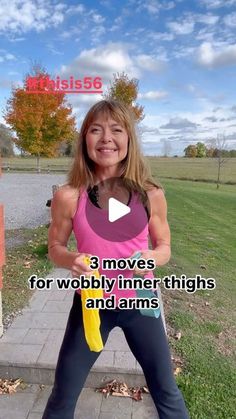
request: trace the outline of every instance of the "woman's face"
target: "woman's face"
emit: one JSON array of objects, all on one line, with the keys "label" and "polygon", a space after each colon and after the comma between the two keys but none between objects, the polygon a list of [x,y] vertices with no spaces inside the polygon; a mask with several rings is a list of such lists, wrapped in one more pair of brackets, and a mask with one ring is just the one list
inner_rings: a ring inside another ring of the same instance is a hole
[{"label": "woman's face", "polygon": [[91,160],[93,160],[98,166],[105,167],[117,166],[126,156],[128,151],[128,135],[126,129],[116,121],[111,118],[110,116],[105,120],[102,115],[96,118],[89,127],[86,137],[87,152]]}]

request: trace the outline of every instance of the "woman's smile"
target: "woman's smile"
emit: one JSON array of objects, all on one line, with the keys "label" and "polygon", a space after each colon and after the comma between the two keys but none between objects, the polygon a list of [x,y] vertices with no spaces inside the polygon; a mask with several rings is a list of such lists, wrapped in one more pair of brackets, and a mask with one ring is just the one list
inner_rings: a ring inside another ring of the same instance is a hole
[{"label": "woman's smile", "polygon": [[114,152],[118,151],[118,149],[110,148],[98,148],[97,150],[102,154],[106,155],[110,155],[116,153]]}]

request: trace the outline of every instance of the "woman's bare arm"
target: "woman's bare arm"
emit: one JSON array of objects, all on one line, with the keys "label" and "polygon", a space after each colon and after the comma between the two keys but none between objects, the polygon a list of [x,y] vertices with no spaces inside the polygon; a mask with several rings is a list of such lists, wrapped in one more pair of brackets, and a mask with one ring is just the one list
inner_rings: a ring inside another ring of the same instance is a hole
[{"label": "woman's bare arm", "polygon": [[72,252],[67,249],[67,243],[72,231],[71,204],[71,195],[67,189],[62,187],[56,191],[52,200],[51,207],[51,223],[48,232],[48,253],[49,257],[58,267],[62,267],[66,268],[71,269],[74,259],[78,256],[78,252]]},{"label": "woman's bare arm", "polygon": [[151,215],[149,223],[149,232],[152,244],[153,252],[154,250],[156,257],[155,256],[156,264],[160,266],[166,264],[169,260],[171,256],[171,237],[169,225],[167,219],[167,206],[166,199],[164,193],[161,189],[154,188],[148,195],[149,197],[151,208]]},{"label": "woman's bare arm", "polygon": [[91,256],[87,254],[69,251],[67,248],[67,243],[72,231],[72,218],[75,211],[78,198],[78,194],[76,195],[68,186],[63,186],[56,191],[53,198],[51,206],[51,218],[52,218],[48,233],[48,253],[49,257],[58,267],[62,267],[71,270],[73,276],[78,276],[82,274],[91,273],[92,271],[83,261],[84,256]]}]

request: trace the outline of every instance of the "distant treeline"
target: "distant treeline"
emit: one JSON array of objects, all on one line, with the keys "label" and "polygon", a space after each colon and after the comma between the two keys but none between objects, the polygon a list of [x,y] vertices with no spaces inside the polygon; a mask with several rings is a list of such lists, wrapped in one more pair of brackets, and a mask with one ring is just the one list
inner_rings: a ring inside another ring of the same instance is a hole
[{"label": "distant treeline", "polygon": [[194,145],[190,145],[184,149],[185,157],[195,157],[199,158],[206,157],[220,157],[218,156],[225,157],[236,157],[236,150],[232,149],[233,150],[220,149],[216,147],[207,147],[204,143],[200,142],[198,142],[198,143]]}]

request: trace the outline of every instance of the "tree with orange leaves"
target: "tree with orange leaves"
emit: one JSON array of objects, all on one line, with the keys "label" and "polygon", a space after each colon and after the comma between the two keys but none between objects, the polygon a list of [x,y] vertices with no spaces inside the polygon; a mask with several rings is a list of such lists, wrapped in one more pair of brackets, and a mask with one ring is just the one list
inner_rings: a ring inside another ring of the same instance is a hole
[{"label": "tree with orange leaves", "polygon": [[134,103],[136,101],[138,94],[138,80],[134,78],[130,79],[129,80],[128,75],[124,73],[118,74],[113,74],[114,79],[109,88],[107,92],[103,95],[104,99],[112,99],[121,101],[129,106],[132,110],[136,121],[139,122],[143,119],[145,115],[143,114],[144,108]]},{"label": "tree with orange leaves", "polygon": [[[2,277],[2,270],[3,266],[5,263],[5,245],[4,241],[5,237],[4,228],[4,217],[3,206],[0,202],[0,337],[2,336],[3,332],[2,313],[2,298],[1,291],[3,286]],[[1,154],[0,156],[0,178],[1,176]]]},{"label": "tree with orange leaves", "polygon": [[[57,155],[58,148],[63,141],[73,141],[76,134],[75,119],[72,115],[72,107],[66,102],[64,93],[60,93],[41,84],[39,81],[51,76],[39,65],[34,65],[32,69],[31,74],[27,74],[24,80],[23,88],[13,87],[11,97],[8,101],[4,115],[4,119],[17,134],[17,138],[14,139],[15,144],[21,149],[37,157],[37,166],[39,172],[39,160],[40,156],[53,157]],[[27,88],[28,82],[31,77],[37,82],[37,93],[30,92]]]}]

